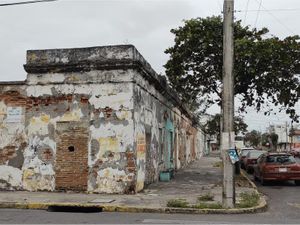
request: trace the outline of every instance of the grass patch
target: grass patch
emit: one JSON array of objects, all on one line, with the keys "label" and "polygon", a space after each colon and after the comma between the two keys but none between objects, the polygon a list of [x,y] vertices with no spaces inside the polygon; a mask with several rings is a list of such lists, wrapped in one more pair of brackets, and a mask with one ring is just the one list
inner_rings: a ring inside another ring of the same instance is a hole
[{"label": "grass patch", "polygon": [[243,176],[241,175],[236,175],[235,178],[235,185],[238,187],[250,187],[250,188],[252,187],[248,180]]},{"label": "grass patch", "polygon": [[173,200],[169,200],[167,203],[167,207],[183,208],[187,208],[188,206],[188,202],[184,199],[172,199]]},{"label": "grass patch", "polygon": [[207,193],[207,194],[200,196],[197,198],[199,202],[200,201],[213,201],[214,200],[214,196],[210,193]]},{"label": "grass patch", "polygon": [[221,161],[217,161],[219,162],[215,162],[213,165],[213,167],[222,168],[223,168],[223,162]]},{"label": "grass patch", "polygon": [[258,205],[258,204],[260,197],[258,193],[254,192],[250,193],[244,192],[240,194],[240,198],[241,198],[239,203],[236,204],[236,207],[239,208],[248,208],[253,207],[257,205]]},{"label": "grass patch", "polygon": [[201,202],[193,206],[193,208],[200,209],[221,209],[223,208],[221,203],[209,203]]}]

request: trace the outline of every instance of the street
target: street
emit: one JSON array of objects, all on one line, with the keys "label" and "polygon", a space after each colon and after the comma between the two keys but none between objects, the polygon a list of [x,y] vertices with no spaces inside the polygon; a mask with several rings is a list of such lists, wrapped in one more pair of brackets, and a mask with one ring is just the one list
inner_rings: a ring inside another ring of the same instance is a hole
[{"label": "street", "polygon": [[237,224],[241,223],[264,224],[272,224],[276,223],[287,224],[299,224],[300,220],[300,202],[299,187],[295,186],[293,182],[288,182],[284,183],[271,183],[267,186],[262,186],[257,183],[259,190],[266,195],[269,205],[268,212],[256,214],[224,215],[193,215],[171,214],[126,213],[107,213],[103,212],[97,213],[81,213],[59,212],[51,212],[40,210],[27,210],[5,209],[0,209],[0,223],[12,224],[15,223],[48,223],[64,223],[66,224],[71,223],[75,224],[80,223],[100,223],[121,224],[119,223],[130,224],[138,223],[143,224],[155,224],[159,223],[166,224],[171,224],[196,223],[205,224],[209,223],[214,224],[218,223],[225,224]]}]

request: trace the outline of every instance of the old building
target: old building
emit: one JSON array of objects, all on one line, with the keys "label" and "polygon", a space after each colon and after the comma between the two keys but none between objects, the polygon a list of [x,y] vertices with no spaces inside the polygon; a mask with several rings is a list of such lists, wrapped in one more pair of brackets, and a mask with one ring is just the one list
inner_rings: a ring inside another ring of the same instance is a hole
[{"label": "old building", "polygon": [[0,82],[0,189],[5,190],[54,191],[65,190],[86,191],[96,193],[134,193],[142,190],[145,185],[159,180],[161,172],[168,172],[179,169],[203,154],[205,143],[205,136],[193,116],[180,101],[177,96],[167,85],[166,81],[156,73],[132,45],[113,46],[69,49],[38,50],[28,51],[26,65],[27,79],[23,82]]}]

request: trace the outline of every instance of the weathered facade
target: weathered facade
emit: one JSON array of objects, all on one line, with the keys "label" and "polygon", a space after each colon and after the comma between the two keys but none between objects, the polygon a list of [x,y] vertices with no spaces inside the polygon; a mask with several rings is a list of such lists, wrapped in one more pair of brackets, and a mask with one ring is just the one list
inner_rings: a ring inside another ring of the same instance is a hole
[{"label": "weathered facade", "polygon": [[0,82],[0,189],[5,190],[53,191],[64,190],[86,191],[96,193],[134,193],[142,190],[145,185],[159,180],[159,172],[180,169],[196,158],[201,156],[205,145],[205,137],[194,118],[181,103],[176,95],[167,85],[165,79],[157,75],[136,49],[129,45],[71,49],[36,50],[27,52],[27,61],[24,67],[28,74],[25,82]]}]

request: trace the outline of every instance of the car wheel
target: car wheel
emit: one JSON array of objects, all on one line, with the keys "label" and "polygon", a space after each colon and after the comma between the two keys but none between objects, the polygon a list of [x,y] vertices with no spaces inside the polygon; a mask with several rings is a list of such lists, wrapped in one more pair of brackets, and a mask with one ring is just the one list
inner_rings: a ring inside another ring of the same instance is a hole
[{"label": "car wheel", "polygon": [[257,181],[258,181],[258,176],[257,178],[255,171],[253,175],[254,176],[254,180]]},{"label": "car wheel", "polygon": [[266,185],[266,182],[264,178],[263,177],[262,175],[260,178],[260,181],[261,185],[264,185],[262,186]]},{"label": "car wheel", "polygon": [[249,175],[251,172],[249,168],[247,166],[246,171]]},{"label": "car wheel", "polygon": [[300,184],[300,180],[295,180],[295,183],[298,187]]}]

